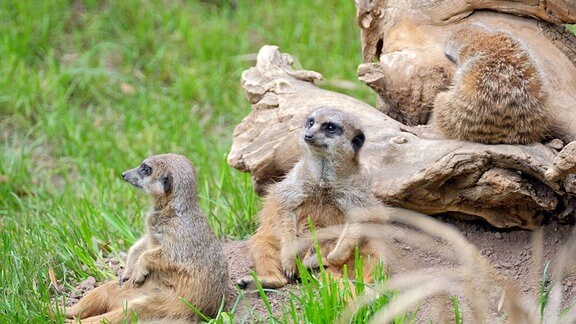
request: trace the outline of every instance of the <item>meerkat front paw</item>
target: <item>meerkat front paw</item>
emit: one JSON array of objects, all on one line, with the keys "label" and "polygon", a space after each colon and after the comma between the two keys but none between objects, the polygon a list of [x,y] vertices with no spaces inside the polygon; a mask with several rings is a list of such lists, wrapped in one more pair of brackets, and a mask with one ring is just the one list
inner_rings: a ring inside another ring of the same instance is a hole
[{"label": "meerkat front paw", "polygon": [[121,275],[118,280],[119,287],[120,286],[121,286],[127,281],[131,278],[127,277],[126,277],[122,275]]},{"label": "meerkat front paw", "polygon": [[353,256],[353,250],[346,250],[342,251],[338,250],[335,249],[328,254],[326,258],[327,264],[333,266],[341,266]]},{"label": "meerkat front paw", "polygon": [[[320,265],[318,253],[315,246],[311,246],[303,258],[302,261],[303,266],[308,269],[319,269]],[[322,256],[322,264],[326,264],[324,259]]]},{"label": "meerkat front paw", "polygon": [[142,267],[141,266],[138,270],[138,271],[133,277],[131,280],[132,283],[136,286],[141,285],[146,279],[149,274],[149,271],[146,269]]},{"label": "meerkat front paw", "polygon": [[127,268],[120,276],[119,279],[119,285],[121,286],[131,278],[132,274],[131,268],[129,272]]},{"label": "meerkat front paw", "polygon": [[282,270],[288,282],[292,283],[296,281],[297,273],[297,268],[296,263],[293,256],[289,256],[291,257],[283,257],[281,261],[282,266]]},{"label": "meerkat front paw", "polygon": [[317,254],[312,254],[310,255],[306,255],[302,261],[303,266],[307,269],[317,269],[321,266],[320,265],[318,261],[318,257]]},{"label": "meerkat front paw", "polygon": [[133,282],[135,286],[138,286],[142,284],[146,279],[147,275],[141,273],[134,277],[135,278],[131,281]]}]

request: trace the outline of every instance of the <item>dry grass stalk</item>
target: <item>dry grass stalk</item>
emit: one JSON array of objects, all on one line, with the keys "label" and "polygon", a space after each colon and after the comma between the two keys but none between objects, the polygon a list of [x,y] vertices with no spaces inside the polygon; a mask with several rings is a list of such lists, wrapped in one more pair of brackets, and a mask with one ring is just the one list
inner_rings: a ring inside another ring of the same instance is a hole
[{"label": "dry grass stalk", "polygon": [[[369,303],[380,293],[394,289],[401,292],[386,308],[375,314],[374,320],[378,322],[386,322],[398,315],[411,309],[426,299],[441,295],[460,293],[469,301],[474,322],[484,322],[489,316],[489,301],[503,295],[502,280],[474,246],[465,239],[456,228],[421,214],[407,210],[392,208],[362,208],[351,212],[351,222],[363,227],[362,232],[366,239],[378,241],[384,251],[392,251],[394,232],[398,230],[399,223],[409,227],[405,243],[412,244],[416,243],[419,249],[433,249],[439,245],[430,242],[442,240],[448,248],[441,252],[433,251],[451,260],[455,259],[458,265],[454,267],[444,267],[395,273],[391,279],[384,283],[376,286],[371,292],[357,299],[340,318],[340,322],[347,322],[357,309]],[[324,239],[334,239],[337,234],[345,235],[341,227],[318,229],[317,238],[320,243]],[[515,299],[516,292],[512,291],[507,293],[503,303],[504,309],[525,310],[522,306],[513,307],[508,304]],[[388,265],[394,266],[398,259],[388,257]],[[525,317],[523,310],[515,318]],[[415,240],[410,242],[413,235]],[[393,234],[388,236],[384,233]]]},{"label": "dry grass stalk", "polygon": [[[565,316],[561,317],[562,293],[561,281],[567,274],[573,258],[576,253],[576,229],[558,253],[556,260],[556,271],[545,311],[541,319],[539,311],[540,301],[520,294],[514,282],[503,277],[455,227],[416,212],[401,209],[376,207],[358,209],[351,212],[351,224],[317,229],[314,238],[320,242],[340,238],[352,229],[363,234],[364,239],[379,243],[373,245],[378,247],[388,266],[406,265],[410,256],[400,259],[395,252],[394,242],[402,242],[424,251],[430,251],[456,264],[452,267],[440,267],[394,272],[392,278],[367,290],[365,294],[357,297],[341,315],[338,323],[347,323],[358,309],[369,304],[381,294],[393,290],[398,291],[398,295],[383,309],[374,315],[373,322],[387,322],[410,310],[423,301],[432,298],[459,295],[468,301],[473,322],[485,322],[495,318],[505,318],[508,323],[569,323],[576,322],[576,308],[570,310]],[[541,229],[537,229],[532,237],[533,265],[530,270],[530,277],[536,285],[542,276],[544,234]],[[312,237],[302,239],[298,244],[301,251],[314,242]],[[439,313],[445,312],[447,303],[436,303]],[[444,242],[444,248],[438,251],[438,241]]]}]

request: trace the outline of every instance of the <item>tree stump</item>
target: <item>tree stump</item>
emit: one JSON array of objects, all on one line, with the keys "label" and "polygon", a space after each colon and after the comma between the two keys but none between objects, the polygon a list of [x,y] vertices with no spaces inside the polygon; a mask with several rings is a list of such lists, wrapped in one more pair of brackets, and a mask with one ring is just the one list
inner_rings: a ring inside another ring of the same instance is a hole
[{"label": "tree stump", "polygon": [[[565,219],[574,213],[576,182],[572,166],[576,158],[572,145],[558,155],[564,144],[558,139],[547,144],[517,145],[489,145],[444,139],[428,125],[431,105],[436,94],[449,84],[454,68],[443,55],[443,42],[462,20],[473,20],[505,28],[522,39],[534,49],[538,63],[543,66],[553,98],[554,115],[564,121],[569,135],[576,135],[576,62],[569,52],[576,53],[576,39],[549,22],[575,22],[576,5],[560,1],[534,5],[534,1],[431,1],[419,7],[406,0],[371,1],[357,0],[358,20],[361,27],[364,62],[359,68],[359,77],[377,92],[379,99],[377,109],[351,97],[315,87],[314,81],[323,78],[318,72],[291,69],[293,58],[280,52],[276,46],[264,46],[258,54],[256,66],[242,73],[242,84],[253,107],[252,112],[236,127],[228,164],[242,171],[250,172],[257,192],[263,195],[267,185],[280,179],[300,157],[298,138],[306,114],[319,107],[331,107],[345,111],[357,117],[364,126],[367,139],[361,153],[361,162],[372,175],[373,192],[385,203],[429,214],[449,213],[467,218],[480,217],[498,228],[516,227],[531,229],[550,217]],[[559,31],[562,37],[549,37],[542,26]],[[480,7],[514,14],[494,12],[473,12]],[[542,20],[517,17],[516,14],[537,17]]]}]

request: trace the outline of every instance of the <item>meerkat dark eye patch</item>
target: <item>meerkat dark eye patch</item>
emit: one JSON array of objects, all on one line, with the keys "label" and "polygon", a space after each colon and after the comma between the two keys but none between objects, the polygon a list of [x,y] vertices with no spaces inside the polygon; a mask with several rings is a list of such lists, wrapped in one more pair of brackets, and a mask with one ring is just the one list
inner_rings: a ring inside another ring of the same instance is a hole
[{"label": "meerkat dark eye patch", "polygon": [[360,149],[363,145],[365,141],[365,135],[362,133],[360,133],[354,137],[351,142],[352,144],[353,149],[356,151],[360,150]]},{"label": "meerkat dark eye patch", "polygon": [[140,173],[144,176],[149,176],[152,172],[152,168],[148,165],[144,163],[143,163],[140,168],[139,173]]},{"label": "meerkat dark eye patch", "polygon": [[163,188],[165,193],[171,191],[172,185],[173,180],[171,175],[168,175],[162,179]]},{"label": "meerkat dark eye patch", "polygon": [[308,118],[306,122],[306,123],[305,127],[308,128],[312,127],[314,124],[314,119],[312,118]]},{"label": "meerkat dark eye patch", "polygon": [[333,135],[339,136],[340,135],[343,133],[343,129],[340,125],[333,123],[330,122],[322,124],[322,128],[321,128],[328,137],[332,136]]}]

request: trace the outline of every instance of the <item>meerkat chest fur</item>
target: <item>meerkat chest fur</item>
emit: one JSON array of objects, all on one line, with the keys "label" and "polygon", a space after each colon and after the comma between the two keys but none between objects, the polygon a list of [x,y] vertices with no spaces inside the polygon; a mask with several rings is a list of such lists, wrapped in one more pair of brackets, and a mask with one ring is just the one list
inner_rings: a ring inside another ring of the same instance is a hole
[{"label": "meerkat chest fur", "polygon": [[153,246],[163,246],[166,253],[170,254],[172,259],[179,262],[187,262],[206,253],[206,249],[211,247],[212,243],[208,239],[213,239],[215,244],[215,239],[205,218],[199,208],[188,207],[182,210],[169,206],[160,211],[151,211],[148,217],[148,235]]},{"label": "meerkat chest fur", "polygon": [[300,143],[305,152],[302,158],[295,166],[284,181],[279,184],[276,196],[280,198],[280,204],[284,210],[295,217],[296,225],[300,228],[305,228],[309,218],[318,227],[345,223],[346,219],[346,213],[353,208],[372,205],[376,203],[375,198],[370,194],[370,182],[359,162],[359,152],[364,142],[365,137],[357,120],[353,117],[340,111],[321,107],[310,114],[302,131]]},{"label": "meerkat chest fur", "polygon": [[172,241],[172,237],[174,237],[176,233],[174,232],[181,228],[181,224],[175,224],[179,222],[178,221],[175,216],[175,211],[171,207],[167,207],[161,210],[153,210],[149,212],[147,219],[148,233],[150,237],[150,241],[155,245],[165,245]]}]

